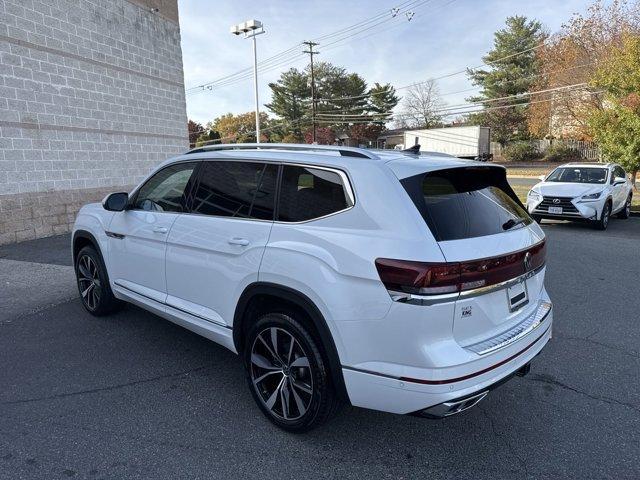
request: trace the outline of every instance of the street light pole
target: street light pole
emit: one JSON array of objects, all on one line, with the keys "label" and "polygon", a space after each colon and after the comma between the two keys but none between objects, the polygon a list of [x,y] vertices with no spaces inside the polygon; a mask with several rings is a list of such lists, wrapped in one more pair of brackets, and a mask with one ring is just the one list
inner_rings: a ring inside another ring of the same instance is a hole
[{"label": "street light pole", "polygon": [[260,143],[260,124],[259,107],[258,84],[257,57],[257,51],[256,36],[265,33],[262,22],[252,19],[240,24],[232,26],[230,30],[232,34],[237,35],[244,34],[244,38],[251,38],[253,45],[253,54],[254,60],[253,64],[254,68],[254,80],[255,102],[256,143]]},{"label": "street light pole", "polygon": [[255,100],[255,113],[256,135],[256,143],[260,144],[260,128],[259,107],[258,84],[257,61],[257,56],[256,35],[252,35],[253,46],[254,62],[254,78]]}]

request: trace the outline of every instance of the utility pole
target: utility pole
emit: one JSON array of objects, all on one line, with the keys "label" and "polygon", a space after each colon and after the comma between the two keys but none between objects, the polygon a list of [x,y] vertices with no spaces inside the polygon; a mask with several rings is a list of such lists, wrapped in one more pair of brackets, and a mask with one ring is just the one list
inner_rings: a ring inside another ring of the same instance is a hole
[{"label": "utility pole", "polygon": [[304,53],[308,53],[310,56],[311,89],[312,113],[312,142],[315,143],[316,141],[316,107],[315,88],[314,67],[313,56],[319,54],[317,51],[313,52],[313,47],[319,44],[312,41],[307,41],[302,43],[307,45],[309,49],[302,52]]}]

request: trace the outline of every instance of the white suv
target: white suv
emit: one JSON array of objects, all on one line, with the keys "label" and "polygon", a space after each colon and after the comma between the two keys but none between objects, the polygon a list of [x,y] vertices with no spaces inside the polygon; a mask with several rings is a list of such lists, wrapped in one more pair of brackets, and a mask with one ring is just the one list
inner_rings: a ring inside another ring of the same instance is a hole
[{"label": "white suv", "polygon": [[491,389],[516,374],[524,375],[552,334],[552,306],[544,287],[546,238],[507,183],[505,168],[446,156],[332,147],[260,144],[199,148],[165,162],[132,192],[110,194],[102,204],[89,204],[79,211],[72,237],[73,256],[81,298],[88,312],[98,316],[114,310],[123,301],[133,303],[216,342],[241,355],[246,369],[249,388],[262,412],[279,427],[300,433],[327,420],[342,402],[393,413],[445,418],[477,404]]},{"label": "white suv", "polygon": [[546,177],[541,177],[541,182],[537,184],[528,192],[527,207],[530,214],[538,221],[544,219],[589,220],[595,228],[603,230],[607,228],[611,215],[617,214],[618,218],[629,219],[632,199],[633,183],[628,179],[624,170],[619,165],[613,164],[600,165],[584,163],[572,163],[557,167]]}]

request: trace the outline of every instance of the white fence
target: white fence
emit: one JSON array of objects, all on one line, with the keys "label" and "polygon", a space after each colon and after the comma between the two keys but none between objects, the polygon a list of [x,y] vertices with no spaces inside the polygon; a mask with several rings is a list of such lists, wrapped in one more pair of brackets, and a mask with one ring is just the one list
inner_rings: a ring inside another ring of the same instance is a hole
[{"label": "white fence", "polygon": [[[567,147],[576,151],[579,158],[588,161],[601,161],[601,154],[599,149],[595,143],[591,142],[575,140],[568,140],[556,139],[550,140],[545,139],[541,140],[529,140],[528,142],[543,156],[546,151],[552,146],[559,147]],[[495,158],[502,158],[502,148],[500,144],[496,142],[491,142],[491,151]]]}]

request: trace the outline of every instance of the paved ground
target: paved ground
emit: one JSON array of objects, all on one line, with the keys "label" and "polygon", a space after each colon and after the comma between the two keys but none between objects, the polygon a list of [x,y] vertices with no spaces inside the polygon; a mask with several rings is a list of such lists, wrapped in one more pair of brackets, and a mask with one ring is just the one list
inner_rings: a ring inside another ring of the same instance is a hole
[{"label": "paved ground", "polygon": [[[242,380],[241,364],[233,354],[171,323],[132,307],[104,320],[87,316],[76,297],[68,258],[66,237],[0,248],[2,316],[0,322],[0,479],[104,478],[456,478],[640,478],[640,326],[638,310],[640,259],[640,218],[625,221],[613,220],[607,232],[596,232],[582,225],[550,224],[544,227],[549,237],[548,288],[555,303],[555,338],[537,359],[528,378],[517,378],[495,391],[476,408],[444,421],[432,421],[347,407],[331,424],[302,437],[281,433],[262,418]],[[28,302],[6,300],[17,295],[32,299]],[[57,302],[52,296],[51,288],[56,287]]]}]

